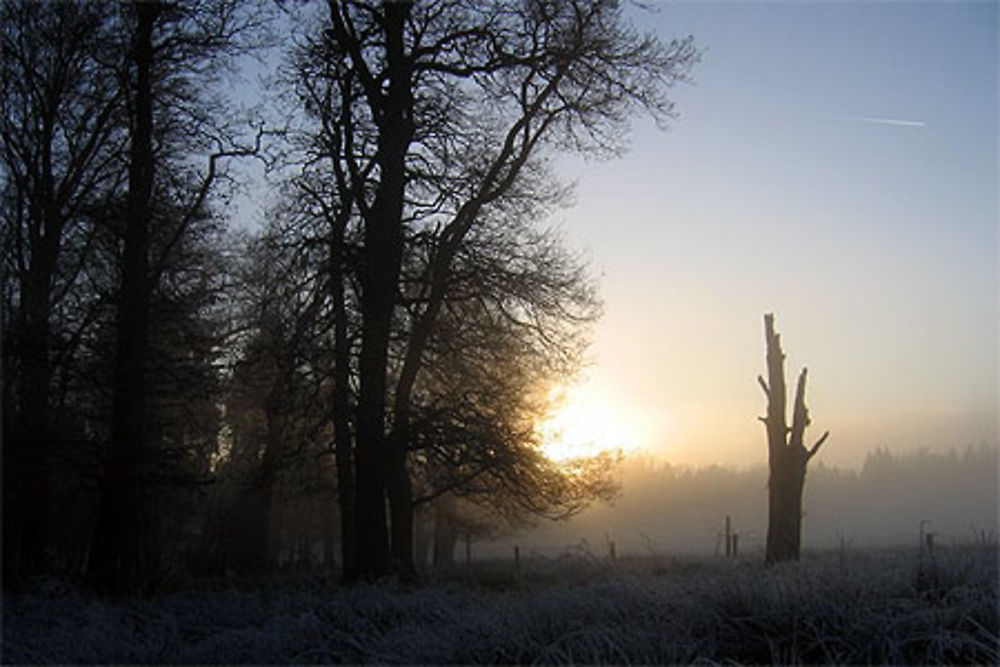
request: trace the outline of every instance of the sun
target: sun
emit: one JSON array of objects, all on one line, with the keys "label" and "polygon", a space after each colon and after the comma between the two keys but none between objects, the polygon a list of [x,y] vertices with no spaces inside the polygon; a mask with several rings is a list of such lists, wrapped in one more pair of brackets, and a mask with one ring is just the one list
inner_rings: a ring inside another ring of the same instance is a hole
[{"label": "sun", "polygon": [[611,402],[602,398],[592,387],[579,385],[566,388],[562,387],[552,390],[550,397],[552,408],[536,425],[536,432],[540,435],[542,452],[551,460],[560,462],[578,458],[593,456],[605,451],[626,453],[637,449],[639,445],[634,425],[615,410]]}]

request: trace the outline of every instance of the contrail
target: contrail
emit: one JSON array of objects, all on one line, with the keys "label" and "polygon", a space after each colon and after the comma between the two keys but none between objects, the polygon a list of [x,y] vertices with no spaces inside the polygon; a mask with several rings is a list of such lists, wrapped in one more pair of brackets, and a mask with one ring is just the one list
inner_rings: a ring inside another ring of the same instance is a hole
[{"label": "contrail", "polygon": [[844,116],[845,120],[850,120],[858,122],[863,122],[896,126],[911,127],[925,127],[926,123],[924,121],[903,119],[884,117],[862,116]]}]

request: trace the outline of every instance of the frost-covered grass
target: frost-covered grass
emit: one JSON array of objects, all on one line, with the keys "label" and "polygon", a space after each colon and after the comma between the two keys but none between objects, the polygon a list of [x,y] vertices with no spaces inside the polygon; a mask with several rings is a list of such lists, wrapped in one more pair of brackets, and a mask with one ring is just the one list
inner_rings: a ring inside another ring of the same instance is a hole
[{"label": "frost-covered grass", "polygon": [[47,580],[4,599],[3,662],[8,663],[634,663],[999,663],[997,547],[979,545],[938,549],[933,561],[910,550],[818,554],[795,564],[769,568],[746,561],[736,563],[710,559],[622,559],[613,567],[582,554],[544,561],[525,559],[518,574],[509,562],[485,565],[414,588],[389,583],[342,587],[322,585],[318,580],[249,583],[218,582],[145,600],[110,600],[93,597],[70,585]]}]

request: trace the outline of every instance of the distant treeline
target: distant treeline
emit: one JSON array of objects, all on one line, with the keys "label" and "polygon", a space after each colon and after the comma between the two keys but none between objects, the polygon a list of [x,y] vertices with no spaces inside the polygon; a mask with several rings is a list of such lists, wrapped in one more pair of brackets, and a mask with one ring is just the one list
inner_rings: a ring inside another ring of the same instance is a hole
[{"label": "distant treeline", "polygon": [[[816,463],[809,471],[806,481],[803,528],[803,549],[850,548],[917,543],[922,520],[925,531],[935,533],[938,545],[998,537],[998,448],[984,444],[963,449],[895,451],[880,447],[869,453],[860,469],[847,469]],[[610,540],[615,540],[618,553],[711,553],[725,549],[722,537],[726,515],[730,516],[734,531],[740,534],[741,553],[749,557],[762,553],[766,532],[767,470],[764,465],[742,469],[716,465],[693,469],[640,457],[626,460],[621,467],[622,496],[612,504],[601,504],[564,523],[546,524],[527,534],[507,536],[479,552],[502,554],[517,542],[524,553],[534,552],[550,556],[583,539],[593,555],[607,555]]]}]

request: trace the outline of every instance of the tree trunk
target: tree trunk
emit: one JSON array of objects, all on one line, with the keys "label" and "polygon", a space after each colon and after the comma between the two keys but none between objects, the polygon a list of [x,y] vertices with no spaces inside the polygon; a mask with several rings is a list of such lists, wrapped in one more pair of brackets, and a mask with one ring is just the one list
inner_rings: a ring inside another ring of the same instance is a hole
[{"label": "tree trunk", "polygon": [[338,527],[336,519],[337,514],[334,510],[333,503],[333,498],[331,494],[331,502],[323,507],[322,518],[322,526],[323,550],[322,563],[328,574],[332,574],[337,566],[337,531]]},{"label": "tree trunk", "polygon": [[101,485],[101,499],[88,576],[92,584],[111,591],[136,591],[148,576],[143,550],[138,463],[143,446],[146,399],[145,357],[148,351],[148,315],[149,299],[148,252],[154,165],[153,147],[152,82],[153,45],[152,34],[159,7],[153,3],[136,2],[133,6],[136,18],[132,57],[135,70],[128,191],[117,327],[117,344],[114,369],[113,406],[110,450]]},{"label": "tree trunk", "polygon": [[[5,531],[5,569],[10,568],[10,576],[15,577],[22,573],[38,573],[47,571],[48,535],[50,525],[49,506],[50,497],[49,488],[51,436],[50,404],[52,365],[49,357],[53,281],[58,263],[65,220],[56,200],[53,152],[56,134],[56,108],[49,108],[40,120],[42,126],[37,189],[28,194],[29,224],[28,235],[29,261],[27,273],[20,280],[21,301],[19,311],[17,347],[19,357],[18,402],[12,443],[4,445],[11,492],[5,494],[4,523],[10,525]],[[7,536],[13,538],[8,546]]]},{"label": "tree trunk", "polygon": [[[390,437],[391,447],[388,458],[389,466],[387,473],[387,488],[390,511],[391,537],[391,551],[394,571],[400,575],[403,580],[412,580],[416,574],[414,562],[414,516],[412,486],[406,463],[407,453],[404,437]],[[404,440],[403,445],[397,440]]]},{"label": "tree trunk", "polygon": [[805,461],[801,462],[794,457],[786,455],[771,465],[769,519],[767,536],[766,561],[770,563],[799,559],[800,543],[802,508],[802,498],[806,469]]},{"label": "tree trunk", "polygon": [[375,225],[369,225],[366,231],[366,266],[362,273],[362,287],[364,294],[362,305],[362,345],[359,368],[360,388],[357,409],[357,436],[355,458],[355,503],[357,574],[363,577],[376,577],[389,573],[390,563],[385,504],[385,469],[386,443],[385,432],[387,356],[395,287],[392,258],[379,252],[384,234],[369,230]]},{"label": "tree trunk", "polygon": [[356,499],[354,461],[350,428],[350,385],[350,342],[348,337],[347,316],[344,289],[344,236],[350,211],[343,196],[342,209],[332,234],[330,251],[331,275],[331,294],[333,306],[334,332],[334,356],[332,410],[334,452],[337,474],[337,497],[341,526],[342,577],[348,581],[357,577],[357,527],[355,517],[355,505]]},{"label": "tree trunk", "polygon": [[265,411],[266,426],[265,447],[258,476],[249,490],[248,501],[249,519],[245,529],[249,532],[244,542],[250,553],[241,554],[245,569],[255,573],[267,571],[277,563],[280,550],[280,545],[272,518],[274,511],[274,494],[278,479],[278,468],[285,437],[285,418],[288,408],[286,401],[288,385],[279,377],[276,381],[266,402]]},{"label": "tree trunk", "polygon": [[448,496],[443,496],[437,500],[439,505],[436,509],[434,523],[433,546],[433,565],[437,568],[446,568],[454,565],[454,552],[458,537],[458,532],[450,512],[453,506],[453,499]]},{"label": "tree trunk", "polygon": [[[25,573],[41,573],[49,569],[46,560],[49,523],[49,477],[50,424],[49,403],[51,379],[51,366],[49,358],[50,292],[56,257],[56,246],[44,239],[39,243],[33,243],[32,255],[28,278],[23,285],[23,299],[19,346],[20,355],[19,406],[14,440],[9,452],[11,456],[6,462],[13,476],[11,489],[14,502],[4,508],[5,523],[9,518],[18,535],[9,546],[5,544],[5,558],[10,550],[12,574],[15,578]],[[54,232],[46,224],[46,238]]]},{"label": "tree trunk", "polygon": [[[223,522],[220,528],[219,565],[222,573],[228,570],[241,574],[257,574],[277,564],[277,555],[273,550],[275,545],[270,536],[272,531],[267,508],[271,507],[272,503],[270,488],[260,477],[246,484],[227,505],[223,514]],[[268,561],[266,556],[270,553],[274,553],[274,557]],[[262,526],[262,516],[265,521]]]},{"label": "tree trunk", "polygon": [[379,127],[378,154],[380,177],[374,200],[364,222],[364,247],[360,274],[362,326],[355,473],[358,574],[366,578],[387,575],[392,570],[385,507],[387,484],[393,483],[392,495],[398,499],[406,492],[399,486],[405,471],[405,457],[390,455],[386,427],[388,351],[402,258],[403,238],[402,220],[406,185],[405,159],[413,133],[411,73],[404,51],[404,26],[410,7],[401,3],[383,4],[388,88],[369,91],[369,98],[378,100],[375,113]]},{"label": "tree trunk", "polygon": [[19,500],[18,485],[16,438],[12,407],[14,403],[13,394],[8,381],[5,377],[2,382],[4,403],[0,415],[2,422],[2,456],[0,462],[2,470],[2,582],[4,591],[16,587],[19,577],[18,559],[20,554],[20,512],[17,506]]},{"label": "tree trunk", "polygon": [[418,573],[426,570],[428,556],[432,542],[432,530],[425,510],[415,509],[414,514],[414,565]]},{"label": "tree trunk", "polygon": [[769,462],[769,500],[766,562],[770,564],[799,558],[802,511],[802,498],[807,464],[829,436],[827,431],[808,451],[804,445],[804,432],[810,421],[804,398],[806,385],[807,370],[803,368],[798,379],[794,404],[792,427],[788,426],[786,420],[786,388],[783,365],[785,356],[781,348],[780,335],[775,332],[772,313],[764,316],[768,381],[758,375],[758,380],[768,400],[767,416],[759,418],[766,424],[768,440]]}]

